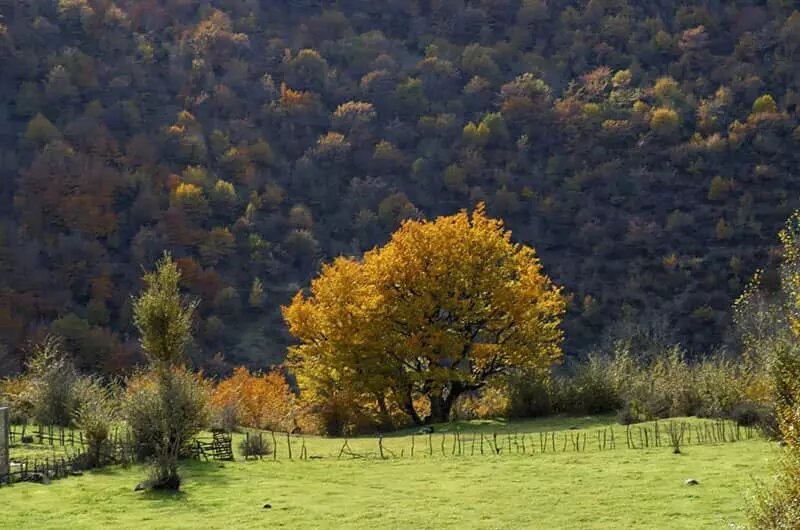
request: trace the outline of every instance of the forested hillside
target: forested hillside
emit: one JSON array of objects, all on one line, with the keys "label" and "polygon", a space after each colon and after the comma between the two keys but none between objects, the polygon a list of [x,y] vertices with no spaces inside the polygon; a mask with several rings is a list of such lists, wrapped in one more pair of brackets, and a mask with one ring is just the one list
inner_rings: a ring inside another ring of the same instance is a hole
[{"label": "forested hillside", "polygon": [[572,295],[565,327],[568,353],[589,349],[619,321],[675,331],[675,338],[699,353],[726,339],[730,305],[757,266],[776,260],[775,233],[799,202],[800,15],[791,1],[471,0],[269,0],[33,0],[0,3],[0,351],[0,374],[19,369],[27,340],[50,330],[62,335],[81,367],[115,374],[141,359],[132,331],[130,294],[139,290],[141,273],[167,249],[178,259],[187,291],[201,300],[194,357],[211,375],[233,363],[261,366],[282,360],[289,337],[278,309],[317,272],[320,263],[341,254],[356,255],[381,243],[407,218],[449,214],[485,201],[489,214],[505,219],[516,239],[536,247],[548,274]]}]

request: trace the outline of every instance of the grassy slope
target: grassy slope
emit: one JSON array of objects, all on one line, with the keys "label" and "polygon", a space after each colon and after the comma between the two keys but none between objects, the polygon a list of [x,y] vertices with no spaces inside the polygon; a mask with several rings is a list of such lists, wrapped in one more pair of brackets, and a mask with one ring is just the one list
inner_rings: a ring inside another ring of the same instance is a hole
[{"label": "grassy slope", "polygon": [[[133,492],[133,485],[147,474],[142,468],[112,469],[56,482],[49,487],[25,484],[0,489],[4,509],[0,514],[0,527],[97,528],[112,526],[119,528],[249,528],[261,526],[296,528],[655,528],[719,528],[743,519],[742,506],[753,479],[766,476],[777,451],[768,443],[756,440],[713,446],[687,447],[683,455],[672,455],[669,449],[629,450],[623,447],[615,451],[521,455],[406,458],[386,461],[370,460],[253,461],[218,464],[193,463],[186,466],[184,492],[178,496]],[[341,440],[308,439],[309,454],[335,452]],[[525,430],[574,427],[576,419],[522,424]],[[700,486],[688,487],[682,483],[690,477],[700,480]],[[375,440],[359,440],[352,443],[367,449]],[[594,427],[606,421],[585,419],[582,424]],[[386,442],[400,445],[406,440],[398,438]],[[491,431],[499,426],[490,424],[481,428]],[[267,502],[274,506],[270,511],[261,507]]]}]

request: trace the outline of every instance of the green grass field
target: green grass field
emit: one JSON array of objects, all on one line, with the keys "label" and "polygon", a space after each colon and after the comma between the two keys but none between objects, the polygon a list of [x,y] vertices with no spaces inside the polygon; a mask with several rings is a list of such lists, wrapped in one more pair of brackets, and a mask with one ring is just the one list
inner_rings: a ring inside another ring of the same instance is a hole
[{"label": "green grass field", "polygon": [[[184,483],[181,494],[135,493],[132,488],[148,474],[144,467],[111,468],[55,482],[49,486],[22,484],[0,489],[0,528],[43,526],[52,528],[450,528],[724,528],[743,523],[747,491],[768,475],[779,451],[774,444],[758,439],[713,445],[687,446],[681,455],[673,455],[669,446],[638,450],[625,448],[623,427],[617,425],[617,450],[601,451],[587,442],[586,452],[558,452],[496,455],[452,456],[450,442],[443,458],[437,441],[433,458],[427,455],[426,437],[416,436],[417,456],[409,458],[410,436],[402,434],[384,439],[387,448],[405,457],[378,460],[375,438],[355,438],[348,443],[357,453],[372,453],[372,458],[336,459],[343,439],[305,438],[308,453],[321,459],[297,461],[302,440],[293,439],[295,461],[288,461],[285,447],[278,445],[278,459],[216,463],[189,462],[184,467]],[[521,423],[467,422],[446,426],[464,433],[469,440],[473,429],[484,432],[532,432],[571,428],[590,437],[613,420],[604,418],[548,419]],[[688,477],[698,479],[698,486],[685,486]]]}]

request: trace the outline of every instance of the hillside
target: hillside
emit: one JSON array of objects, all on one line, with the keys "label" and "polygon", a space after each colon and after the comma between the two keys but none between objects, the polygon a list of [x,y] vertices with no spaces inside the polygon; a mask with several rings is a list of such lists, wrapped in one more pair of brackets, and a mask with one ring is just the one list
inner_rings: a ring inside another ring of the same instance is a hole
[{"label": "hillside", "polygon": [[798,204],[800,128],[795,106],[800,102],[800,15],[789,1],[750,2],[590,0],[435,0],[347,1],[33,0],[0,4],[0,374],[19,369],[26,341],[49,329],[61,334],[82,368],[111,373],[127,370],[141,358],[132,333],[130,293],[138,291],[142,267],[149,267],[165,249],[179,259],[186,290],[201,300],[195,359],[210,374],[226,371],[231,364],[263,365],[281,361],[289,338],[278,309],[328,260],[340,254],[356,255],[384,241],[403,219],[447,214],[485,201],[490,214],[503,218],[517,239],[536,247],[548,274],[573,295],[566,324],[568,353],[590,349],[613,327],[658,334],[669,328],[673,338],[700,353],[727,339],[730,304],[757,267],[775,261],[774,234]]}]

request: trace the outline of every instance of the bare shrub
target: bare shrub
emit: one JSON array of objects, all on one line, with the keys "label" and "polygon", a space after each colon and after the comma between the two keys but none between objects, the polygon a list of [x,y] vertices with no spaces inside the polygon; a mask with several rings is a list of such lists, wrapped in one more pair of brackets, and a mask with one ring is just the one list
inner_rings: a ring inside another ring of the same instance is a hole
[{"label": "bare shrub", "polygon": [[246,437],[241,441],[239,447],[240,451],[245,458],[256,457],[261,457],[272,454],[272,449],[262,433],[247,433]]},{"label": "bare shrub", "polygon": [[87,467],[92,468],[99,467],[111,462],[113,458],[113,448],[110,438],[111,429],[114,423],[119,419],[118,392],[116,388],[102,385],[100,381],[95,379],[87,379],[81,382],[83,399],[74,417],[74,423],[85,435],[88,447],[87,454]]}]

